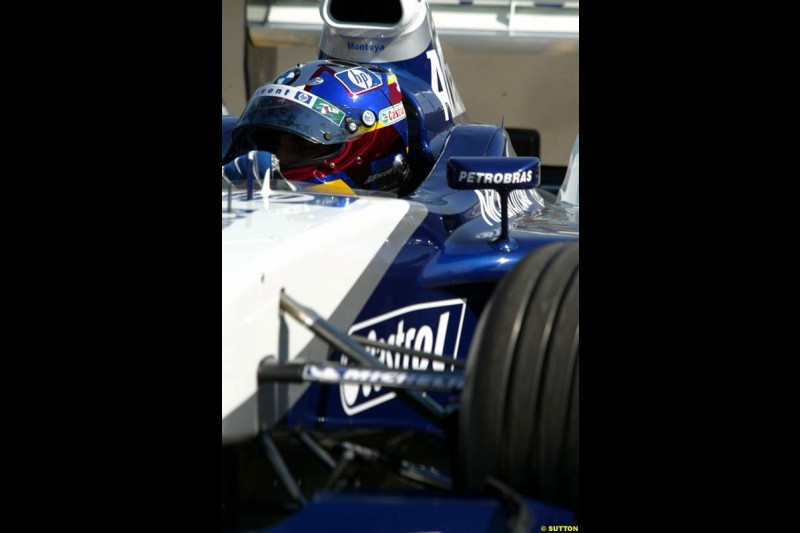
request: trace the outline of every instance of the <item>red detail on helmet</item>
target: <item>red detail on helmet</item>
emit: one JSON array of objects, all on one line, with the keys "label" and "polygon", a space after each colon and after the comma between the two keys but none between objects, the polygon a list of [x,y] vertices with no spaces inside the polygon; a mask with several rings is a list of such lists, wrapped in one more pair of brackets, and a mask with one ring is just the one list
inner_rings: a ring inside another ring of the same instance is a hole
[{"label": "red detail on helmet", "polygon": [[389,95],[390,103],[393,105],[400,103],[402,100],[402,95],[401,91],[399,87],[399,83],[390,83],[388,88],[389,90]]},{"label": "red detail on helmet", "polygon": [[[345,143],[343,149],[337,154],[328,158],[322,163],[306,166],[281,169],[282,174],[289,180],[308,181],[325,181],[329,175],[344,172],[358,186],[363,186],[367,178],[372,174],[387,168],[372,170],[370,162],[385,158],[387,154],[398,153],[404,154],[406,149],[404,141],[398,131],[393,127],[389,126],[372,131]],[[390,161],[386,167],[392,166]]]},{"label": "red detail on helmet", "polygon": [[[309,80],[312,80],[318,77],[321,77],[322,73],[327,73],[335,78],[335,70],[327,66],[321,66],[310,76]],[[305,85],[303,90],[309,92],[313,92],[313,88],[316,85]]]}]

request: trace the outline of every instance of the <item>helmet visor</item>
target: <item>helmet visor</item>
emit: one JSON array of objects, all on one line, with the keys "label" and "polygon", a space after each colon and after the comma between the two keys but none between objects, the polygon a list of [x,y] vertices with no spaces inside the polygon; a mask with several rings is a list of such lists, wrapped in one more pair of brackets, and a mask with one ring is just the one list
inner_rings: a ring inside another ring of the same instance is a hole
[{"label": "helmet visor", "polygon": [[324,144],[335,144],[344,142],[348,136],[347,130],[343,127],[346,111],[317,96],[298,88],[282,85],[267,85],[258,90],[243,112],[233,132],[234,138],[239,138],[242,132],[256,128],[270,128],[294,134],[313,142]]},{"label": "helmet visor", "polygon": [[249,148],[273,153],[279,160],[282,168],[290,168],[300,163],[311,164],[323,162],[327,158],[337,154],[343,146],[341,143],[333,144],[323,144],[309,141],[304,138],[283,131],[270,128],[251,128],[246,133]]}]

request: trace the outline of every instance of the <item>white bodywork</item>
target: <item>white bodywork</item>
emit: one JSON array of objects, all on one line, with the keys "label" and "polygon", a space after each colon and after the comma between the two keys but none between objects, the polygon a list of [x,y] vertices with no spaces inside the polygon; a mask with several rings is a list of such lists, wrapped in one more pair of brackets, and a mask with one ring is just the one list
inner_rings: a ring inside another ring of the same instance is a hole
[{"label": "white bodywork", "polygon": [[579,206],[579,135],[576,139],[572,149],[565,177],[558,194],[558,202],[569,204],[573,206]]},{"label": "white bodywork", "polygon": [[[412,59],[423,53],[431,42],[432,30],[427,7],[422,5],[418,0],[400,0],[402,7],[402,16],[400,21],[393,25],[360,23],[354,24],[338,22],[330,13],[330,2],[321,2],[319,10],[323,23],[323,29],[320,41],[320,50],[329,56],[359,62],[379,63]],[[370,43],[370,47],[359,50],[348,47],[348,43],[352,46],[352,39],[363,40]]]},{"label": "white bodywork", "polygon": [[[447,44],[479,50],[514,51],[535,49],[540,50],[558,47],[563,48],[577,42],[579,35],[579,2],[544,3],[531,0],[473,0],[469,2],[460,2],[456,0],[430,0],[428,3],[439,34]],[[256,46],[314,46],[319,43],[322,27],[317,12],[321,12],[325,17],[324,1],[314,0],[275,0],[268,6],[258,2],[247,2],[246,15],[249,39]],[[422,4],[422,0],[401,0],[403,7],[403,24],[413,27],[409,22]]]},{"label": "white bodywork", "polygon": [[227,204],[223,193],[222,266],[222,437],[224,443],[255,435],[258,428],[257,399],[257,369],[260,361],[267,355],[290,361],[311,341],[313,334],[292,319],[286,318],[288,347],[280,348],[279,343],[280,316],[279,301],[281,289],[328,320],[371,263],[375,262],[380,250],[390,245],[390,237],[409,211],[411,203],[402,200],[367,198],[352,199],[348,206],[330,207],[314,202],[312,195],[286,192],[264,192],[269,200],[233,201],[233,213],[225,213]]}]

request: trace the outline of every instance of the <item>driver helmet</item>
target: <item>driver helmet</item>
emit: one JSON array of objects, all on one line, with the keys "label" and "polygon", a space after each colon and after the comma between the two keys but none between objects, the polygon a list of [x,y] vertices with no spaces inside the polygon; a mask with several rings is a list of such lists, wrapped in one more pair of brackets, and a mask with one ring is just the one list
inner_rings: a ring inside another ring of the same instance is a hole
[{"label": "driver helmet", "polygon": [[281,172],[286,179],[316,182],[323,182],[343,179],[351,188],[398,191],[409,178],[410,170],[406,161],[408,150],[408,127],[400,89],[396,75],[380,67],[342,61],[319,60],[301,64],[280,74],[272,83],[257,88],[231,133],[239,154],[252,150],[269,151],[277,156]]}]

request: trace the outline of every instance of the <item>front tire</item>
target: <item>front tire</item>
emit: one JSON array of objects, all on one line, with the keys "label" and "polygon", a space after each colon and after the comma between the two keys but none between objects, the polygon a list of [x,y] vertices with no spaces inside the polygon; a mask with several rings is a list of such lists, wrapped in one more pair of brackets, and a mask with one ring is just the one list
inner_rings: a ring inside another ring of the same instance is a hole
[{"label": "front tire", "polygon": [[579,292],[578,243],[559,243],[540,248],[527,256],[498,285],[481,316],[469,354],[459,420],[456,477],[460,487],[470,490],[484,490],[487,476],[495,477],[526,495],[557,505],[578,510],[578,464]]}]

